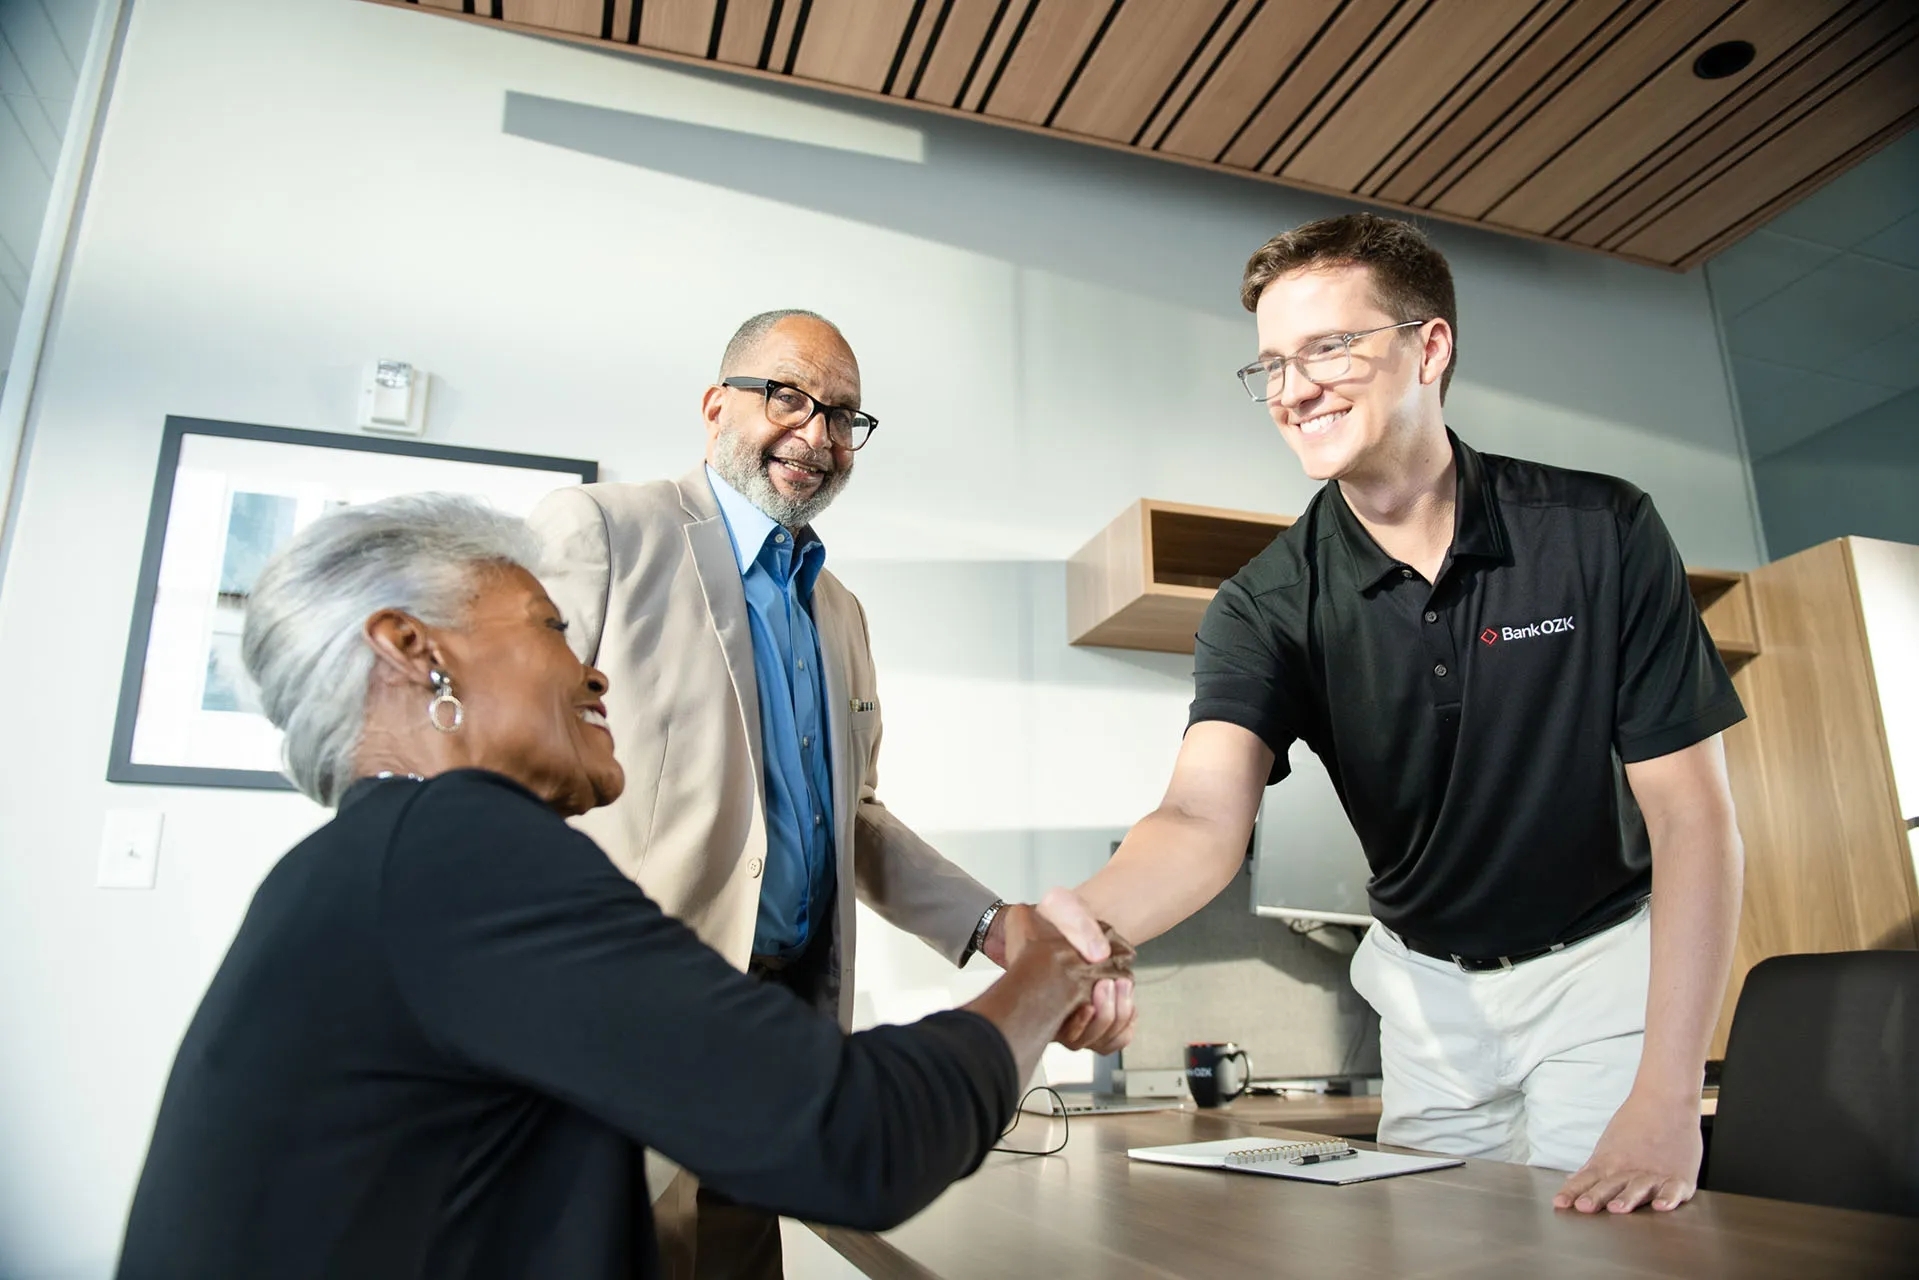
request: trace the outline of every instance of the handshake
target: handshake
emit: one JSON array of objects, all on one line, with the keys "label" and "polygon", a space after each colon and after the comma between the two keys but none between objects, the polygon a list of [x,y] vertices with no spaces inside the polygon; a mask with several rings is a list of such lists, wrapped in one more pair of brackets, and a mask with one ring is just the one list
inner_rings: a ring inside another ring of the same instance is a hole
[{"label": "handshake", "polygon": [[1054,1039],[1069,1048],[1115,1053],[1130,1041],[1136,1017],[1132,977],[1133,946],[1107,926],[1096,920],[1077,895],[1067,890],[1054,888],[1036,905],[1010,904],[998,914],[982,949],[1007,971],[1003,978],[967,1008],[993,1020],[1007,1037],[1024,1075],[1028,1075],[1046,1041]]}]

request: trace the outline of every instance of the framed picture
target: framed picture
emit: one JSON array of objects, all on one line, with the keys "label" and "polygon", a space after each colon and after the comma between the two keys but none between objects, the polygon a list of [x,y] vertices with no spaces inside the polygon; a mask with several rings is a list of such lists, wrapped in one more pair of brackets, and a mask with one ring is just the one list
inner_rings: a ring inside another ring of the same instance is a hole
[{"label": "framed picture", "polygon": [[281,734],[262,715],[240,660],[241,627],[251,585],[272,554],[306,524],[328,511],[401,493],[435,491],[469,494],[512,514],[525,515],[548,491],[598,479],[595,462],[426,444],[413,441],[167,417],[131,624],[107,778],[112,782],[292,790],[281,770]]}]

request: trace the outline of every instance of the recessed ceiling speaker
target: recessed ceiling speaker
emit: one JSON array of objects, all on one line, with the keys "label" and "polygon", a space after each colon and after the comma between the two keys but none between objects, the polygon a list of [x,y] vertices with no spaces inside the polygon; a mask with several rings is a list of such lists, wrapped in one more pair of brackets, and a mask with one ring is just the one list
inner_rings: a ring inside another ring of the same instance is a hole
[{"label": "recessed ceiling speaker", "polygon": [[1729,77],[1747,68],[1753,61],[1756,51],[1754,45],[1746,40],[1725,41],[1709,47],[1698,56],[1693,65],[1694,75],[1705,80],[1714,80]]}]

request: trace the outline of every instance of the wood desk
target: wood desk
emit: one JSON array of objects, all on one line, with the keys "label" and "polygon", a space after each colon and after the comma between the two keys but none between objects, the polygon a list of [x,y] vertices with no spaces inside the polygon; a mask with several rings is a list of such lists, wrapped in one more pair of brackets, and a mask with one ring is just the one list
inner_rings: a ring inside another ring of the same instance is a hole
[{"label": "wood desk", "polygon": [[1248,1123],[1335,1137],[1371,1139],[1378,1130],[1382,1099],[1377,1095],[1340,1096],[1296,1093],[1284,1095],[1245,1095],[1219,1110],[1221,1116]]},{"label": "wood desk", "polygon": [[[1284,1095],[1246,1095],[1220,1109],[1219,1115],[1264,1126],[1346,1138],[1372,1138],[1377,1131],[1383,1102],[1378,1095],[1341,1096],[1295,1093]],[[1701,1117],[1711,1117],[1716,1114],[1717,1088],[1705,1090],[1701,1099]]]},{"label": "wood desk", "polygon": [[[1076,1118],[1066,1150],[1054,1157],[989,1156],[983,1167],[910,1222],[882,1236],[815,1226],[816,1233],[867,1275],[882,1280],[964,1280],[1030,1276],[1061,1280],[1168,1280],[1172,1277],[1365,1277],[1377,1280],[1645,1280],[1655,1277],[1823,1280],[1911,1277],[1919,1250],[1919,1221],[1707,1192],[1674,1213],[1584,1216],[1550,1207],[1560,1173],[1492,1162],[1344,1187],[1130,1162],[1125,1148],[1277,1132],[1216,1114],[1166,1112]],[[1029,1116],[1008,1141],[1041,1146],[1058,1121]]]}]

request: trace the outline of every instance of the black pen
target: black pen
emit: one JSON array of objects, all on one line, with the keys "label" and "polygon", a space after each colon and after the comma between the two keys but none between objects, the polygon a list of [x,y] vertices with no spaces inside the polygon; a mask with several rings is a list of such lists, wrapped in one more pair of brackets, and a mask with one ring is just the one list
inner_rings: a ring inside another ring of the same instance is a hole
[{"label": "black pen", "polygon": [[1355,1149],[1350,1148],[1336,1153],[1313,1154],[1292,1158],[1290,1162],[1296,1166],[1310,1165],[1319,1163],[1356,1157],[1360,1153]]}]

